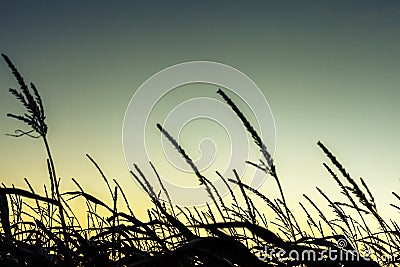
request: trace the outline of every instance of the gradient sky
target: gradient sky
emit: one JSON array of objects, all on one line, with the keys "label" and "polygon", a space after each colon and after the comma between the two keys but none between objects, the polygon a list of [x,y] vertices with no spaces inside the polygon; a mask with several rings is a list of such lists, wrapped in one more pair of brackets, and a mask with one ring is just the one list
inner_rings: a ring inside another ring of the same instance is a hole
[{"label": "gradient sky", "polygon": [[[87,191],[107,201],[106,189],[95,169],[85,157],[85,153],[92,155],[110,178],[117,178],[133,203],[134,209],[141,214],[149,204],[145,195],[130,178],[125,164],[121,142],[122,124],[126,108],[134,92],[147,78],[166,67],[187,61],[206,60],[220,62],[236,68],[248,75],[263,91],[273,112],[276,125],[276,163],[290,206],[296,210],[304,192],[322,205],[327,205],[315,191],[317,185],[333,198],[339,195],[339,189],[323,168],[322,162],[327,161],[315,143],[320,139],[335,153],[355,178],[363,177],[375,195],[380,210],[391,216],[394,210],[387,205],[395,200],[389,193],[400,188],[398,167],[400,142],[399,106],[400,94],[400,5],[398,1],[266,1],[246,2],[216,1],[149,1],[145,2],[125,1],[10,1],[0,0],[0,50],[11,58],[27,80],[35,82],[44,100],[50,126],[49,137],[54,152],[58,173],[63,179],[62,187],[66,190],[75,189],[69,178],[75,177]],[[0,181],[27,188],[22,179],[27,176],[39,193],[44,183],[48,184],[44,149],[40,141],[27,138],[16,139],[3,135],[25,126],[6,117],[7,112],[17,113],[23,110],[6,89],[17,85],[4,62],[0,66]],[[268,195],[275,193],[275,185],[270,179],[259,189]]]}]

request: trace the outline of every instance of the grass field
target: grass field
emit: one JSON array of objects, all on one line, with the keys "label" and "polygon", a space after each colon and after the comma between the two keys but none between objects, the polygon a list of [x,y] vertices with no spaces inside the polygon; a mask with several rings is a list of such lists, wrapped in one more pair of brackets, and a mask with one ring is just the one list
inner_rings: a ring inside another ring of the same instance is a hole
[{"label": "grass field", "polygon": [[[308,203],[301,204],[304,214],[293,214],[287,203],[277,170],[268,149],[246,118],[228,96],[221,89],[217,92],[239,118],[261,152],[262,158],[257,162],[246,162],[272,177],[280,196],[273,199],[243,183],[235,171],[232,178],[220,176],[230,191],[228,197],[223,198],[210,181],[197,168],[190,157],[161,124],[156,126],[193,170],[193,178],[203,185],[211,200],[205,208],[181,207],[173,204],[160,179],[161,192],[154,192],[152,186],[137,164],[131,175],[146,192],[153,203],[146,220],[140,220],[134,214],[123,190],[115,179],[108,179],[92,156],[86,155],[99,171],[99,179],[104,181],[112,198],[112,203],[106,203],[85,191],[75,179],[76,191],[62,191],[47,136],[48,130],[43,101],[34,83],[26,84],[19,72],[7,56],[2,55],[19,85],[19,89],[10,89],[10,93],[24,106],[26,112],[22,115],[8,114],[11,118],[17,119],[31,128],[27,131],[15,130],[14,137],[29,137],[41,140],[46,149],[49,183],[44,186],[46,194],[40,196],[25,178],[27,188],[17,188],[3,184],[0,190],[0,266],[305,266],[400,266],[400,228],[395,220],[381,217],[375,203],[374,197],[363,179],[354,179],[329,149],[319,141],[318,146],[326,156],[327,162],[322,164],[338,186],[338,193],[345,196],[346,202],[337,201],[317,188],[322,197],[326,200],[324,204],[333,211],[334,217],[330,217],[323,212],[320,204],[305,196]],[[80,222],[69,204],[74,198],[83,198],[86,204],[87,223]],[[400,196],[393,191],[393,212],[400,212]],[[308,227],[300,226],[297,218],[306,218]],[[254,205],[257,198],[263,201],[263,205]],[[154,173],[158,178],[157,168],[150,163]],[[124,203],[125,210],[119,210],[119,203]],[[240,194],[232,190],[233,186],[238,186]],[[264,215],[266,211],[274,213],[274,217]],[[169,201],[160,201],[160,193]],[[105,210],[103,217],[99,211]]]}]

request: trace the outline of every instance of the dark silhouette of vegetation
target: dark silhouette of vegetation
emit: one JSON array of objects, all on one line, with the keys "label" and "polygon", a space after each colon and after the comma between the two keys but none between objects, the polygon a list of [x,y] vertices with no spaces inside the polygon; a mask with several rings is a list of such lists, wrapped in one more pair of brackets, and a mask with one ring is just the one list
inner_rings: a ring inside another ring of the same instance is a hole
[{"label": "dark silhouette of vegetation", "polygon": [[[162,201],[139,166],[135,165],[131,175],[147,193],[155,207],[148,209],[148,219],[144,221],[137,218],[133,212],[123,190],[115,179],[111,183],[94,159],[87,155],[106,184],[113,201],[108,204],[86,192],[74,178],[77,191],[60,192],[60,185],[47,136],[48,128],[42,100],[37,89],[32,82],[28,88],[21,75],[8,57],[2,54],[20,88],[9,90],[26,109],[23,115],[7,114],[31,127],[29,131],[17,130],[11,136],[19,137],[26,136],[42,139],[47,153],[47,163],[50,180],[50,192],[45,188],[45,197],[37,194],[26,178],[28,190],[4,186],[0,187],[0,266],[150,266],[228,266],[389,266],[398,266],[400,262],[400,227],[394,220],[386,220],[380,216],[372,194],[364,180],[360,179],[361,186],[348,172],[328,148],[319,141],[318,145],[331,163],[322,163],[338,185],[347,202],[334,201],[325,192],[316,188],[336,215],[333,219],[329,218],[312,199],[305,195],[308,205],[300,203],[304,211],[309,229],[303,229],[287,205],[273,159],[261,138],[235,104],[221,89],[217,91],[239,118],[259,148],[263,157],[258,163],[246,162],[274,178],[280,193],[279,198],[271,199],[242,181],[234,169],[230,179],[217,173],[229,190],[231,202],[224,200],[213,184],[198,169],[186,152],[161,124],[157,124],[158,128],[192,169],[196,177],[207,192],[211,201],[205,209],[174,206],[153,164],[150,164],[168,201]],[[86,200],[88,227],[82,226],[69,205],[70,200],[79,197]],[[278,253],[263,253],[267,245],[269,251],[276,250],[294,251],[300,255],[317,255],[323,258],[283,256]],[[339,254],[350,255],[350,258],[328,257],[325,250],[335,250]],[[127,211],[118,210],[118,204],[122,197]],[[254,198],[259,198],[266,204],[258,207],[253,203]],[[380,227],[375,231],[369,223],[373,218]],[[232,188],[237,184],[241,194],[240,199]],[[268,211],[273,211],[274,219],[263,214]],[[367,249],[370,257],[355,257],[364,253]],[[400,204],[390,204],[395,210],[400,211]],[[315,209],[319,217],[311,215],[310,208]],[[393,191],[394,200],[400,201],[399,195]],[[100,215],[99,209],[104,209],[104,216]],[[386,262],[380,261],[385,256]]]}]

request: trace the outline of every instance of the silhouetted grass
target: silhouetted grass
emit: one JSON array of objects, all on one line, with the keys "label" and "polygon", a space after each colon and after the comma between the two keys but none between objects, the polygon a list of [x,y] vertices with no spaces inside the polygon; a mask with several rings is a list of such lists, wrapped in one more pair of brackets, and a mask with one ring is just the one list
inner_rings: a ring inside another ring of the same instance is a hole
[{"label": "silhouetted grass", "polygon": [[[332,219],[312,199],[305,195],[306,203],[299,203],[305,214],[301,216],[307,219],[308,229],[302,229],[287,204],[273,160],[261,138],[235,104],[221,89],[217,91],[239,118],[259,148],[263,157],[259,164],[247,162],[252,166],[274,177],[280,193],[280,198],[271,199],[242,181],[237,172],[233,170],[233,177],[227,178],[216,172],[227,186],[232,202],[228,205],[210,180],[201,174],[189,156],[173,137],[160,124],[156,125],[195,173],[195,177],[206,190],[212,202],[204,209],[174,206],[154,164],[150,164],[168,201],[164,203],[137,164],[130,174],[147,193],[154,205],[148,212],[147,221],[136,218],[123,190],[115,179],[111,181],[107,178],[99,165],[91,156],[87,156],[99,173],[101,178],[106,183],[113,203],[106,203],[90,194],[75,180],[76,191],[61,192],[49,144],[46,137],[48,132],[42,100],[36,87],[31,83],[29,88],[8,56],[2,55],[19,85],[19,89],[10,89],[10,93],[26,108],[24,115],[7,114],[11,117],[21,121],[31,127],[28,131],[17,130],[12,136],[18,137],[27,136],[42,139],[48,156],[47,163],[50,180],[50,193],[45,185],[45,196],[38,195],[27,179],[28,190],[4,186],[0,187],[0,266],[196,266],[395,266],[399,265],[400,241],[400,227],[395,221],[382,219],[376,206],[374,198],[364,179],[360,179],[361,186],[351,176],[329,149],[319,141],[318,145],[331,163],[322,163],[345,197],[347,202],[335,201],[318,187],[317,190],[335,214]],[[311,258],[303,259],[292,259],[287,256],[281,257],[276,253],[265,255],[261,252],[266,245],[269,250],[322,253],[325,249],[335,249],[342,253],[360,253],[367,248],[374,257],[370,260],[332,259],[325,256],[324,261],[316,261]],[[75,198],[85,199],[87,214],[87,225],[83,226],[78,220],[68,203]],[[393,191],[395,203],[391,204],[395,212],[400,210],[400,196]],[[377,257],[392,256],[393,261],[379,262]],[[124,202],[128,213],[117,209],[120,201]],[[254,203],[254,198],[260,198],[265,204],[257,207]],[[369,223],[373,218],[380,227],[376,230]],[[241,196],[237,196],[233,188],[235,184],[239,186]],[[319,216],[314,218],[308,207],[313,208]],[[266,216],[265,212],[272,212],[275,217]],[[337,247],[339,242],[346,241],[344,246]]]}]

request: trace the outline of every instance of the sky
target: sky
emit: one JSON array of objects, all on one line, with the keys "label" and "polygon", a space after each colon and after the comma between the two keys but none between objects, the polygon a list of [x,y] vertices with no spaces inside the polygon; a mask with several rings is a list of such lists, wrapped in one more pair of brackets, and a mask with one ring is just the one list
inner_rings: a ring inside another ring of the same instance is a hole
[{"label": "sky", "polygon": [[[391,192],[399,189],[398,156],[399,141],[400,57],[400,4],[396,1],[217,1],[145,1],[19,1],[0,0],[0,51],[8,55],[27,80],[35,82],[44,100],[49,128],[49,138],[63,190],[76,190],[70,178],[76,178],[87,191],[105,201],[111,201],[107,188],[85,154],[90,154],[99,164],[110,179],[116,178],[124,189],[136,212],[141,215],[151,205],[146,196],[130,177],[124,156],[122,137],[124,117],[132,96],[149,77],[170,66],[190,61],[214,61],[233,67],[250,77],[264,94],[273,115],[275,128],[275,163],[290,207],[298,211],[298,201],[304,202],[303,192],[324,206],[328,205],[316,191],[316,185],[333,198],[340,198],[340,191],[321,164],[327,160],[316,144],[319,139],[332,150],[355,179],[363,177],[371,189],[382,213],[392,217],[394,210],[388,204],[396,202]],[[15,138],[4,135],[26,126],[5,116],[10,112],[16,113],[24,111],[6,89],[17,85],[5,63],[0,65],[0,179],[4,184],[27,188],[23,178],[27,177],[37,191],[43,193],[43,184],[48,184],[45,149],[39,139]],[[191,128],[182,126],[182,142],[194,158],[199,157],[199,143],[203,137],[221,141],[217,156],[228,157],[232,151],[241,149],[240,145],[230,145],[228,138],[237,135],[235,131],[228,133],[217,124],[205,127],[194,123]],[[189,88],[166,95],[153,112],[164,120],[172,109],[191,97],[201,97],[200,91],[211,98],[217,87],[198,85],[204,89]],[[276,194],[276,185],[268,177],[259,190],[269,196]],[[169,173],[161,151],[156,155],[153,162],[166,177]],[[152,146],[161,133],[149,126],[146,130]],[[213,151],[214,147],[206,142],[204,151]],[[139,166],[147,165],[147,158],[138,161]],[[248,107],[237,99],[244,109]],[[215,93],[214,99],[222,99]]]}]

